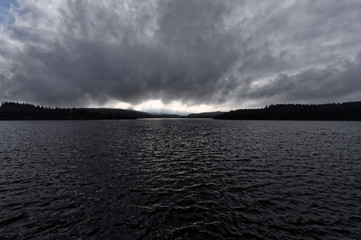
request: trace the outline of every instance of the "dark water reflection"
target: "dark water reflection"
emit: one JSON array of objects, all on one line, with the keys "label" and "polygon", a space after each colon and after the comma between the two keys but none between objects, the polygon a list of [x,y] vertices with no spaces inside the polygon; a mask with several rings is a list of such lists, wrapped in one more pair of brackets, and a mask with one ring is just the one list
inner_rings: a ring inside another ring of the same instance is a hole
[{"label": "dark water reflection", "polygon": [[242,239],[361,239],[361,122],[218,121],[204,120],[129,120],[123,121],[56,121],[0,122],[0,239],[28,239],[26,238],[65,239],[81,238],[96,239]]}]

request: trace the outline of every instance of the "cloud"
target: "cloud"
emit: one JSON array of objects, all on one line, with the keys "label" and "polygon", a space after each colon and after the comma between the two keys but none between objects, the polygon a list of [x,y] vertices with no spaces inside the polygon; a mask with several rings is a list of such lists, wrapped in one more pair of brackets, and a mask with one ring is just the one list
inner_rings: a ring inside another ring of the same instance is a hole
[{"label": "cloud", "polygon": [[203,105],[228,106],[257,105],[272,102],[353,100],[361,98],[359,73],[360,59],[357,55],[360,50],[361,27],[360,22],[361,2],[356,0],[341,1],[256,1],[214,0],[203,1],[195,0],[126,0],[122,1],[110,0],[89,1],[85,0],[28,1],[20,0],[10,13],[13,23],[0,25],[0,99],[24,101],[47,105],[74,106],[102,105],[117,101],[137,106],[149,100],[160,100],[166,105],[176,101],[183,106]]},{"label": "cloud", "polygon": [[356,99],[360,99],[361,93],[361,51],[356,58],[352,62],[346,61],[340,63],[336,66],[332,65],[319,69],[308,69],[293,75],[285,74],[279,74],[276,78],[272,79],[262,86],[251,87],[242,93],[244,98],[263,100],[261,99],[276,99],[283,102],[306,102],[343,101],[341,100],[351,101]]}]

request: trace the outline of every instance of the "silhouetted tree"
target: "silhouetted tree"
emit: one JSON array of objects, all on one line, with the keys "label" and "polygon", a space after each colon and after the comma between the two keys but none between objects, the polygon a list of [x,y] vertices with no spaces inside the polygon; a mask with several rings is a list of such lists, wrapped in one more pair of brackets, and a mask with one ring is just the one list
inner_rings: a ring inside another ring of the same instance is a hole
[{"label": "silhouetted tree", "polygon": [[347,103],[317,104],[313,104],[309,105],[305,104],[285,104],[271,105],[261,109],[243,109],[233,110],[215,117],[215,119],[223,119],[256,120],[344,120],[361,121],[361,102],[349,102]]},{"label": "silhouetted tree", "polygon": [[68,108],[50,108],[41,106],[37,106],[30,104],[10,102],[2,102],[0,109],[0,120],[61,120],[104,119],[132,119],[144,117],[150,117],[150,115],[148,114],[131,110],[116,109],[112,109],[100,108],[101,109],[75,108],[70,109]]}]

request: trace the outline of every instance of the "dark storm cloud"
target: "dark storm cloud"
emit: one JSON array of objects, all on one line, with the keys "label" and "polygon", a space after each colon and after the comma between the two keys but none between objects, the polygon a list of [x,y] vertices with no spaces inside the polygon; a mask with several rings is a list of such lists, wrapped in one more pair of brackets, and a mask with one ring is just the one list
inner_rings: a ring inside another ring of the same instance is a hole
[{"label": "dark storm cloud", "polygon": [[45,104],[67,106],[84,106],[90,103],[104,104],[113,99],[133,104],[152,99],[161,99],[165,102],[175,100],[190,104],[215,104],[227,102],[231,105],[246,101],[257,101],[261,104],[268,101],[331,101],[361,97],[359,72],[360,60],[354,58],[360,50],[361,29],[360,22],[361,3],[357,1],[274,1],[192,0],[117,1],[113,0],[93,1],[78,0],[54,1],[32,1],[18,0],[18,7],[13,16],[14,22],[10,25],[0,27],[0,99],[19,100]]},{"label": "dark storm cloud", "polygon": [[335,101],[342,100],[352,101],[353,96],[361,97],[361,51],[353,62],[345,62],[336,67],[332,65],[322,69],[309,69],[294,75],[281,74],[267,83],[265,86],[261,86],[254,89],[249,88],[248,90],[244,92],[244,97],[256,99],[269,98],[273,98],[288,102],[296,101],[309,102]]}]

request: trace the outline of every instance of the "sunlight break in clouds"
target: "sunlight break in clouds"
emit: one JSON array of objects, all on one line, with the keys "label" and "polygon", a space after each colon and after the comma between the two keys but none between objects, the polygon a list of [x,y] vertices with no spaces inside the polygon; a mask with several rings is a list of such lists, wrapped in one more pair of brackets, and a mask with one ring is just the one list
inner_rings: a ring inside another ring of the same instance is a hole
[{"label": "sunlight break in clouds", "polygon": [[206,111],[244,107],[254,107],[283,102],[327,102],[360,100],[361,96],[361,23],[361,2],[357,0],[301,1],[284,1],[186,0],[182,1],[170,0],[101,0],[97,1],[83,0],[31,0],[6,1],[8,5],[0,5],[0,100],[21,101],[53,106],[126,106],[134,109],[181,112]]},{"label": "sunlight break in clouds", "polygon": [[[129,109],[146,112],[160,114],[169,114],[186,115],[190,113],[205,112],[217,111],[226,110],[224,109],[230,110],[229,106],[215,105],[207,105],[205,104],[189,106],[184,104],[180,101],[173,101],[165,104],[159,99],[157,100],[148,100],[143,102],[136,105],[130,105],[132,104],[116,101],[110,102],[109,101],[105,107],[114,108]],[[100,107],[104,107],[96,104],[94,104],[89,106],[97,108]]]}]

